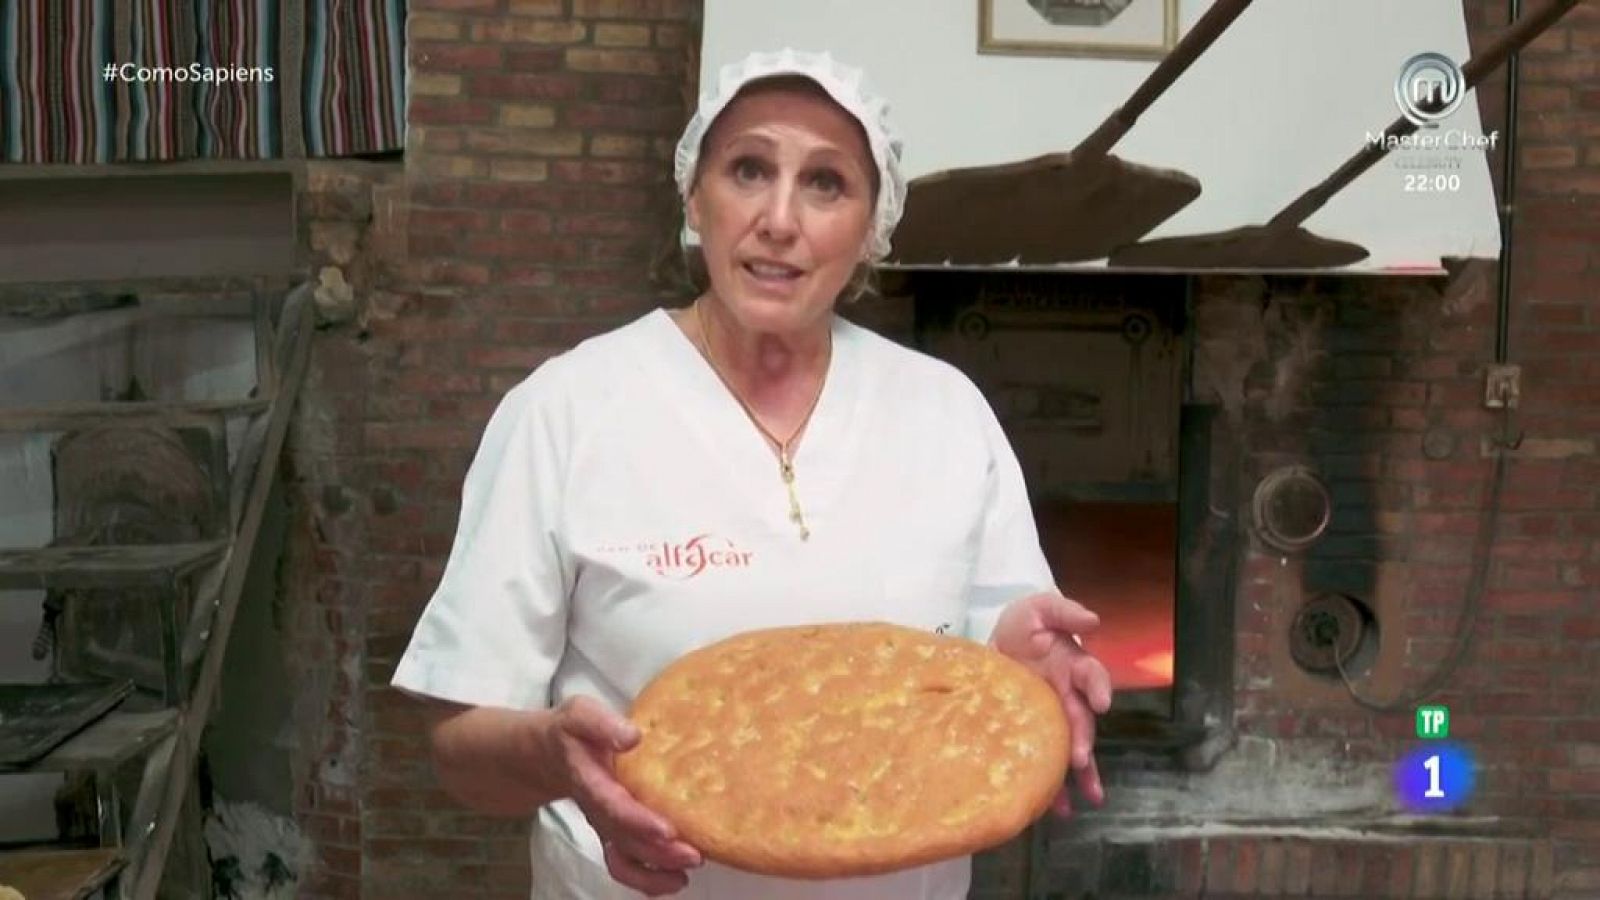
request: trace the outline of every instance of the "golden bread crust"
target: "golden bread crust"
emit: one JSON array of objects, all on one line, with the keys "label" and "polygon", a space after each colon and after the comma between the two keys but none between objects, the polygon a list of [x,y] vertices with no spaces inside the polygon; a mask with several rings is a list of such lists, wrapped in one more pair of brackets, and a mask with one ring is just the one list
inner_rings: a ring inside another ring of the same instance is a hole
[{"label": "golden bread crust", "polygon": [[1063,783],[1068,763],[1069,731],[1058,697],[1044,680],[998,652],[974,642],[883,623],[845,623],[769,629],[741,634],[688,654],[667,667],[638,695],[630,715],[644,734],[638,747],[616,758],[617,777],[642,803],[666,816],[706,857],[746,871],[793,878],[818,879],[880,874],[983,850],[1012,838],[1043,812]]}]

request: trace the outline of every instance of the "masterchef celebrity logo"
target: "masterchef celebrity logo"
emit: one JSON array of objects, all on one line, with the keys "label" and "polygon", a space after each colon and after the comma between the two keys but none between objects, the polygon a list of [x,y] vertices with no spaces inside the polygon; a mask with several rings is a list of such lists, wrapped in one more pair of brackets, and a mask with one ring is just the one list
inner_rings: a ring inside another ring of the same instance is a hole
[{"label": "masterchef celebrity logo", "polygon": [[753,552],[738,549],[731,540],[702,533],[680,544],[670,541],[645,544],[646,564],[661,576],[683,581],[695,577],[708,569],[749,567]]}]

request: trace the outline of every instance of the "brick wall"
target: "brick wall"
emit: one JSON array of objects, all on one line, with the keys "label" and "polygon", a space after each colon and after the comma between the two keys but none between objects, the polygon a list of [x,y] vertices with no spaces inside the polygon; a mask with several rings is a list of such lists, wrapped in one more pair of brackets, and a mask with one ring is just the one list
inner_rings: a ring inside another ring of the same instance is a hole
[{"label": "brick wall", "polygon": [[[528,884],[525,823],[493,821],[461,811],[431,779],[414,706],[387,689],[387,682],[441,567],[453,535],[461,479],[495,401],[542,359],[659,303],[648,276],[672,236],[671,147],[683,120],[695,6],[679,0],[412,0],[407,25],[412,86],[403,177],[349,166],[323,166],[308,177],[302,204],[314,275],[333,264],[341,273],[325,278],[325,318],[292,441],[296,518],[285,567],[295,645],[297,818],[316,849],[302,880],[302,897],[398,899],[455,895],[466,883],[485,898],[523,898]],[[355,287],[342,307],[339,280]],[[354,240],[354,259],[338,259]]]},{"label": "brick wall", "polygon": [[[488,898],[526,896],[524,824],[489,821],[456,809],[432,783],[413,707],[385,686],[450,546],[462,475],[495,400],[543,358],[662,302],[651,276],[673,245],[670,147],[685,116],[699,8],[695,0],[411,0],[408,26],[412,89],[404,181],[327,172],[307,182],[307,205],[328,258],[353,223],[364,246],[389,247],[378,264],[353,268],[353,309],[322,332],[291,450],[296,513],[285,578],[296,644],[298,818],[317,848],[302,896],[396,900],[453,895],[466,883]],[[1349,861],[1395,896],[1425,896],[1461,883],[1578,897],[1600,893],[1600,715],[1592,685],[1600,676],[1600,467],[1593,444],[1600,432],[1600,216],[1592,211],[1600,185],[1600,14],[1586,5],[1526,55],[1511,359],[1524,365],[1523,444],[1509,468],[1502,530],[1471,655],[1442,697],[1487,766],[1476,812],[1511,817],[1539,834],[1484,850],[1466,841],[1416,845],[1247,836],[1193,837],[1147,852],[1118,841],[1063,846],[1052,865],[1062,897],[1075,884],[1125,893],[1294,890]],[[1493,268],[1471,267],[1449,283],[1206,279],[1201,302],[1224,312],[1244,294],[1271,296],[1254,307],[1268,366],[1238,388],[1252,474],[1279,460],[1307,457],[1331,476],[1339,509],[1334,532],[1304,563],[1285,567],[1258,551],[1248,560],[1239,596],[1238,726],[1241,736],[1284,756],[1320,757],[1373,770],[1407,738],[1410,714],[1370,715],[1352,704],[1338,685],[1306,676],[1285,661],[1283,617],[1303,591],[1331,587],[1367,593],[1383,612],[1383,648],[1368,689],[1384,695],[1425,675],[1440,654],[1467,577],[1489,461],[1480,450],[1496,421],[1481,408],[1483,364],[1493,357]],[[1475,42],[1504,18],[1503,4],[1471,1]],[[1501,102],[1487,89],[1480,100],[1489,128],[1499,121]],[[992,871],[1020,886],[1014,852]],[[1294,334],[1306,337],[1309,356],[1281,352]],[[1288,365],[1297,381],[1272,379]]]},{"label": "brick wall", "polygon": [[[1453,731],[1471,744],[1481,767],[1478,798],[1466,813],[1502,817],[1504,832],[1527,831],[1553,840],[1549,890],[1571,897],[1600,895],[1600,666],[1600,514],[1600,218],[1595,202],[1600,183],[1600,10],[1584,4],[1530,49],[1523,59],[1509,357],[1523,369],[1522,404],[1509,422],[1522,441],[1507,461],[1498,530],[1470,650],[1435,701],[1450,705]],[[1320,355],[1299,371],[1304,392],[1274,411],[1271,401],[1284,382],[1257,385],[1263,392],[1248,427],[1258,468],[1288,451],[1305,455],[1329,477],[1337,511],[1330,536],[1299,566],[1284,567],[1267,552],[1251,553],[1239,598],[1238,723],[1241,731],[1290,743],[1322,743],[1330,759],[1393,760],[1414,735],[1411,708],[1375,715],[1351,703],[1342,686],[1306,677],[1287,662],[1282,640],[1292,602],[1307,591],[1340,590],[1366,595],[1385,611],[1383,649],[1364,688],[1380,699],[1427,679],[1448,650],[1477,560],[1499,416],[1483,407],[1485,367],[1494,360],[1496,271],[1472,265],[1435,291],[1424,285],[1353,283],[1310,285],[1285,298],[1276,337],[1300,331]],[[1475,47],[1504,24],[1504,3],[1468,3]],[[1504,128],[1503,71],[1478,97],[1486,128]],[[1270,371],[1281,375],[1297,362],[1280,356]],[[1476,896],[1442,888],[1439,896]]]}]

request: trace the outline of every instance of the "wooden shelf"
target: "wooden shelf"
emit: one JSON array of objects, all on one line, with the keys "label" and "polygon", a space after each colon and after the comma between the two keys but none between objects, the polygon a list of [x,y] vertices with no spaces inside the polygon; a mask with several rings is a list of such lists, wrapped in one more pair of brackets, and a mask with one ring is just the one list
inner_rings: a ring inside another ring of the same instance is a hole
[{"label": "wooden shelf", "polygon": [[212,159],[191,159],[172,161],[133,161],[114,163],[73,164],[69,163],[8,163],[0,166],[0,181],[47,179],[85,179],[130,178],[179,175],[230,175],[272,173],[286,173],[296,176],[298,184],[307,163],[303,160],[273,159],[258,160]]},{"label": "wooden shelf", "polygon": [[34,407],[17,407],[0,409],[0,432],[57,432],[78,430],[101,425],[157,425],[171,428],[192,427],[208,427],[229,416],[260,413],[270,405],[270,398],[248,398],[238,400],[183,403],[138,402],[63,404]]},{"label": "wooden shelf", "polygon": [[163,545],[18,548],[0,550],[0,589],[49,589],[160,586],[169,584],[175,576],[194,570],[218,558],[228,546],[226,540],[213,542]]},{"label": "wooden shelf", "polygon": [[83,900],[90,897],[113,877],[125,864],[121,851],[112,847],[86,850],[40,850],[0,853],[0,883],[16,889],[28,900]]},{"label": "wooden shelf", "polygon": [[175,731],[178,724],[178,712],[170,708],[148,712],[112,713],[100,719],[23,770],[34,772],[69,772],[113,769],[153,747],[161,740]]}]

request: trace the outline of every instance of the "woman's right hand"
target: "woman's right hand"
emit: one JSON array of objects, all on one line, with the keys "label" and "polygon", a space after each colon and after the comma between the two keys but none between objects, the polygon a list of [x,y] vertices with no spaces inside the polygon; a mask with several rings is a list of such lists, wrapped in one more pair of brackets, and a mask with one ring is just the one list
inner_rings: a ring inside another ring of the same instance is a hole
[{"label": "woman's right hand", "polygon": [[613,880],[653,897],[679,892],[688,884],[686,871],[703,863],[699,851],[679,839],[671,823],[639,802],[614,776],[613,763],[615,754],[632,748],[642,737],[635,725],[590,697],[572,697],[558,706],[541,735],[542,755],[561,771],[566,795],[572,797],[600,838],[605,850],[605,861]]}]

